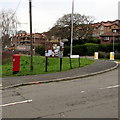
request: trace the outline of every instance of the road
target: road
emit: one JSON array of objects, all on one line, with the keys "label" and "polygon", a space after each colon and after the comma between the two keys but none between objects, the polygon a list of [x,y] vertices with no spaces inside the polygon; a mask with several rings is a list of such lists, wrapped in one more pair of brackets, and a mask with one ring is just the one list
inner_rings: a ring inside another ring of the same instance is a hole
[{"label": "road", "polygon": [[3,110],[2,109],[3,114],[2,118],[118,118],[118,87],[119,89],[118,80],[118,69],[112,71],[94,76],[93,76],[86,78],[79,79],[71,81],[43,84],[38,84],[29,86],[25,86],[17,88],[12,89],[4,90],[2,94],[3,100],[2,99],[3,102],[1,106]]}]

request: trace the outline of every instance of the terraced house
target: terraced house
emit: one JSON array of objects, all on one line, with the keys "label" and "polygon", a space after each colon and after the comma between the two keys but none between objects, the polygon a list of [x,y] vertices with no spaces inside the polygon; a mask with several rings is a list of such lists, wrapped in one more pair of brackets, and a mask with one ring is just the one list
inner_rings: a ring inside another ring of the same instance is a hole
[{"label": "terraced house", "polygon": [[113,39],[116,43],[120,43],[120,20],[117,20],[113,21],[109,21],[105,22],[95,23],[92,25],[94,27],[93,34],[92,36],[97,38],[101,39],[101,44],[106,44],[114,42],[113,41]]}]

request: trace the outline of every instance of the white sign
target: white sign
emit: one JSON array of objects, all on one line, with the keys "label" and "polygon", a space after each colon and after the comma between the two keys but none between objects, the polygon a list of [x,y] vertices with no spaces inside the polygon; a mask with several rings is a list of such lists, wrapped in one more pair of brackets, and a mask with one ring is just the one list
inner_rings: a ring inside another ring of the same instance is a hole
[{"label": "white sign", "polygon": [[79,55],[70,55],[70,58],[79,58]]}]

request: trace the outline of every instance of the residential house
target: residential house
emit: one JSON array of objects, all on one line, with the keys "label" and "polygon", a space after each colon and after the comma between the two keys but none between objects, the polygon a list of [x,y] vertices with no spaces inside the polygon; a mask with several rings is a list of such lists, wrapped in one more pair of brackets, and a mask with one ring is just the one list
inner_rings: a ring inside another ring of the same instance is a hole
[{"label": "residential house", "polygon": [[100,34],[101,40],[101,44],[106,44],[115,42],[113,43],[120,43],[120,29],[113,29],[109,32],[107,32],[101,35]]},{"label": "residential house", "polygon": [[[118,31],[114,34],[120,34],[118,32],[120,28],[120,20],[115,20],[117,21],[111,21],[103,22],[103,21],[99,23],[95,23],[91,25],[94,27],[93,34],[92,36],[97,38],[101,39],[101,44],[103,44],[108,43],[111,41],[112,38],[109,38],[111,35],[112,37],[113,32],[112,34],[112,30],[116,30]],[[106,38],[104,38],[105,41],[105,39],[108,40],[108,37],[110,40],[110,41],[109,42],[108,41],[106,42],[107,41],[104,42],[103,42],[103,37],[101,36],[107,35],[106,36]]]}]

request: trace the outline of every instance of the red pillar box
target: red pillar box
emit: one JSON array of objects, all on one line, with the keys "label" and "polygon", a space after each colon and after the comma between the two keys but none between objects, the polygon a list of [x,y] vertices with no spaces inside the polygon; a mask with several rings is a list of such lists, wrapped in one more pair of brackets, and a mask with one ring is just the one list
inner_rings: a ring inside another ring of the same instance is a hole
[{"label": "red pillar box", "polygon": [[17,74],[20,70],[20,55],[13,55],[13,74]]}]

